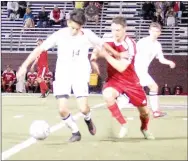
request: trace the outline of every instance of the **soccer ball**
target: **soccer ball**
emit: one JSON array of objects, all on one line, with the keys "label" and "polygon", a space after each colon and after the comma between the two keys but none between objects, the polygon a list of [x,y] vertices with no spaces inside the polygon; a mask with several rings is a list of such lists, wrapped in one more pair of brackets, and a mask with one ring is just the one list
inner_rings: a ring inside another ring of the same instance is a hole
[{"label": "soccer ball", "polygon": [[43,140],[47,138],[50,133],[50,127],[48,123],[46,121],[42,120],[36,120],[35,122],[34,120],[30,127],[30,135],[37,140]]}]

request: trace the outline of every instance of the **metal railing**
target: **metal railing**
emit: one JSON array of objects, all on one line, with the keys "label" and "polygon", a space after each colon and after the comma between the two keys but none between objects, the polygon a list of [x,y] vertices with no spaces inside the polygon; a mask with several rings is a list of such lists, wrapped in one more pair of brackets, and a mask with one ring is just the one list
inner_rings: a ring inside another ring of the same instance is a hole
[{"label": "metal railing", "polygon": [[[23,30],[20,28],[10,28],[3,34],[4,36],[1,40],[1,44],[2,52],[26,52],[26,53],[31,51],[35,48],[36,44],[36,40],[37,38],[41,38],[45,39],[54,32],[58,30],[60,28],[46,28],[42,29],[36,28],[35,29]],[[166,28],[163,28],[161,36],[159,37],[159,41],[160,41],[163,47],[164,52],[167,54],[175,55],[176,54],[181,54],[183,55],[187,53],[188,49],[187,50],[187,45],[188,37],[184,30],[176,27],[174,27],[170,29]],[[141,25],[138,26],[132,29],[128,29],[127,31],[128,35],[137,41],[141,38],[147,36],[148,34],[148,26],[144,27]],[[100,28],[93,28],[92,30],[105,40],[105,39],[111,37],[111,33],[106,31],[110,31],[110,27],[102,28],[100,25]],[[55,48],[54,48],[50,50],[53,52],[57,49]]]}]

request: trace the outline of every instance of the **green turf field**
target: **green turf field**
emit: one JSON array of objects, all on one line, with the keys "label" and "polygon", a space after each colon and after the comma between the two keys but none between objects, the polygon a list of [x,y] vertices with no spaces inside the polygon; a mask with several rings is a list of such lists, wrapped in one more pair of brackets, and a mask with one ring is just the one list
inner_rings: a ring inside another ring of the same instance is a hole
[{"label": "green turf field", "polygon": [[[38,95],[30,96],[22,95],[21,97],[15,94],[11,96],[2,96],[2,147],[3,155],[9,160],[83,160],[145,160],[154,160],[158,159],[165,160],[174,160],[176,159],[187,160],[187,107],[187,98],[183,96],[160,96],[160,104],[168,114],[166,117],[157,119],[151,119],[149,128],[156,138],[156,140],[151,141],[145,140],[139,130],[140,126],[139,116],[136,108],[122,110],[124,115],[129,121],[129,131],[128,136],[123,139],[119,139],[116,137],[119,130],[119,126],[111,117],[109,112],[104,105],[100,107],[94,106],[105,102],[101,96],[89,96],[89,105],[97,107],[92,110],[92,116],[97,128],[97,132],[96,136],[91,136],[86,127],[82,117],[79,117],[77,121],[82,135],[82,139],[80,142],[72,143],[66,143],[71,134],[68,128],[64,127],[50,134],[50,136],[44,141],[33,142],[29,135],[29,128],[33,120],[46,120],[52,127],[60,122],[60,118],[58,114],[57,103],[55,99],[52,95],[44,99],[38,98]],[[74,114],[78,114],[75,98],[70,98],[70,108]]]}]

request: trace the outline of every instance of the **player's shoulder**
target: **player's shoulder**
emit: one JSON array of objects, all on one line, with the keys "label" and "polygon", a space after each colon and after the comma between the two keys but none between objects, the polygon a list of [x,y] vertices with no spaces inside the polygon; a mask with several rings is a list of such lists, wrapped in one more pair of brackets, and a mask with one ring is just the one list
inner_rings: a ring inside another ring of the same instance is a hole
[{"label": "player's shoulder", "polygon": [[148,37],[144,37],[140,39],[140,41],[139,39],[137,43],[143,43],[147,41],[149,41]]},{"label": "player's shoulder", "polygon": [[56,31],[55,34],[55,35],[60,36],[70,33],[68,32],[69,28],[67,27],[64,28],[62,28]]},{"label": "player's shoulder", "polygon": [[134,39],[132,37],[128,36],[126,36],[125,39],[126,42],[129,41],[133,43],[136,43]]}]

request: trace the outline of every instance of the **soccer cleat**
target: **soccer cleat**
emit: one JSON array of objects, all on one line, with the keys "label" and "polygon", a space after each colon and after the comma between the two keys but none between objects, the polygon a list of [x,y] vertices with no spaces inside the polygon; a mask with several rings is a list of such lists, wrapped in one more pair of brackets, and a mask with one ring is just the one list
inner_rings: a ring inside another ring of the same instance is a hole
[{"label": "soccer cleat", "polygon": [[46,98],[50,93],[50,90],[48,89],[45,94]]},{"label": "soccer cleat", "polygon": [[94,124],[91,119],[89,120],[85,120],[86,125],[87,123],[88,129],[91,135],[95,135],[96,133],[96,128]]},{"label": "soccer cleat", "polygon": [[126,123],[125,125],[122,126],[119,133],[119,138],[122,138],[126,136],[128,132],[128,128]]},{"label": "soccer cleat", "polygon": [[155,140],[155,137],[151,134],[153,133],[151,133],[147,130],[141,130],[142,134],[143,134],[145,139],[150,140]]},{"label": "soccer cleat", "polygon": [[81,139],[81,135],[79,131],[76,133],[72,133],[72,136],[69,140],[69,142],[74,142],[82,140]]},{"label": "soccer cleat", "polygon": [[46,98],[45,94],[41,94],[40,98]]},{"label": "soccer cleat", "polygon": [[154,118],[163,117],[168,114],[166,112],[156,111],[154,113],[153,111],[153,116]]}]

